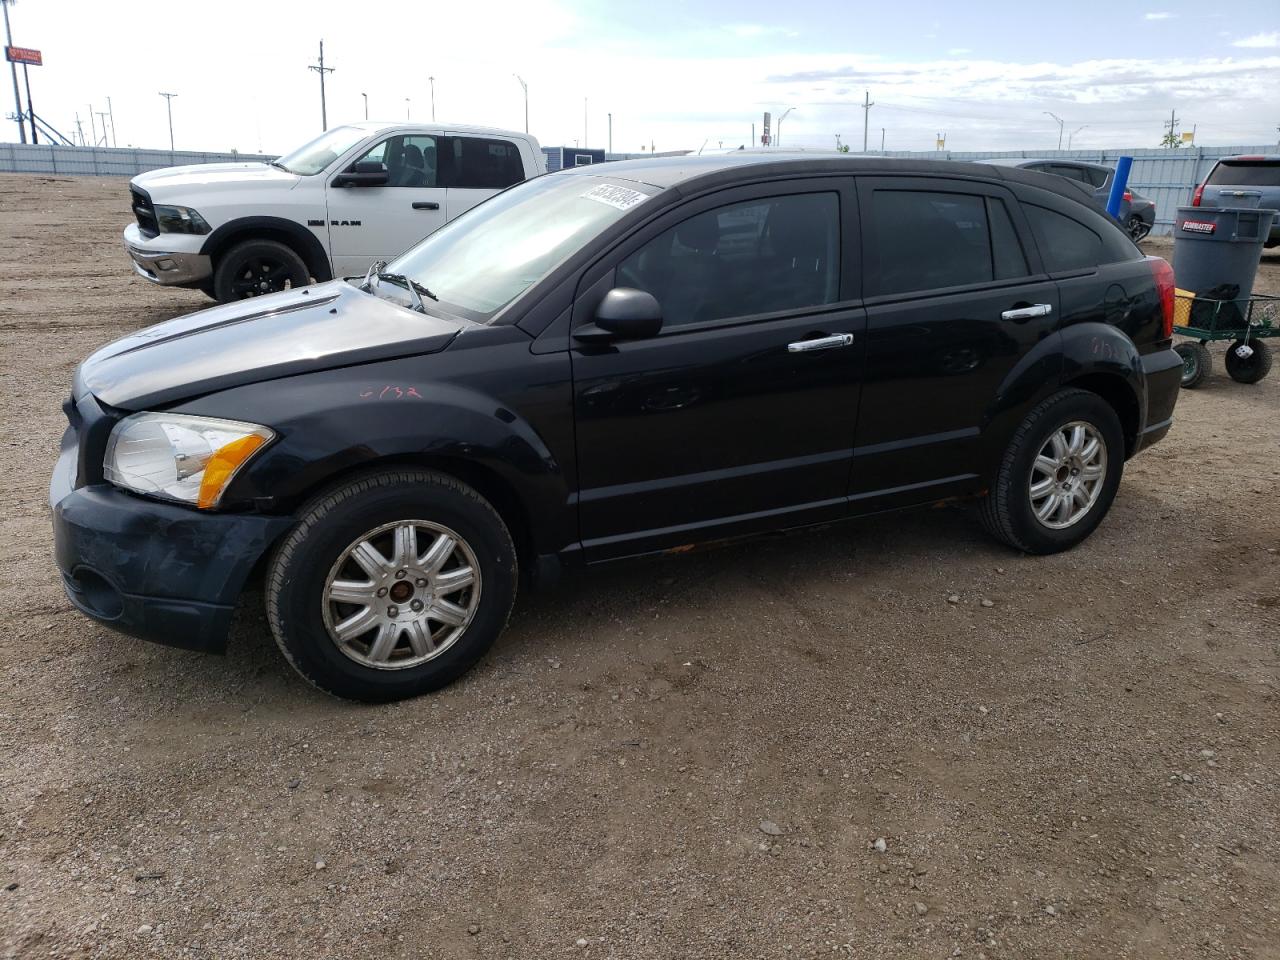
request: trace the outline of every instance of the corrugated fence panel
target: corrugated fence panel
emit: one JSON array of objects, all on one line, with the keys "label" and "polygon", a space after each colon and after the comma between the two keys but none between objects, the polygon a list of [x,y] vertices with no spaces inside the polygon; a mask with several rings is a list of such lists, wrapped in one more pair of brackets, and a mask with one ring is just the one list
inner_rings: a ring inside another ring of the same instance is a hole
[{"label": "corrugated fence panel", "polygon": [[[1242,154],[1276,153],[1276,146],[1203,147],[1173,150],[1165,149],[974,152],[929,151],[921,152],[888,152],[884,156],[923,159],[979,160],[1003,157],[1048,159],[1063,158],[1113,165],[1119,156],[1135,158],[1129,182],[1133,189],[1157,203],[1156,233],[1170,233],[1178,206],[1189,204],[1196,185],[1201,182],[1218,158]],[[0,172],[131,177],[146,171],[175,166],[216,162],[246,162],[271,160],[272,156],[118,148],[98,148],[0,143]],[[549,172],[558,168],[559,152],[546,147]],[[614,154],[610,160],[645,155]]]},{"label": "corrugated fence panel", "polygon": [[116,176],[131,177],[143,172],[175,166],[219,162],[249,162],[271,160],[273,156],[185,151],[144,150],[131,148],[104,148],[72,147],[56,145],[1,143],[0,148],[0,173],[35,173],[46,174]]}]

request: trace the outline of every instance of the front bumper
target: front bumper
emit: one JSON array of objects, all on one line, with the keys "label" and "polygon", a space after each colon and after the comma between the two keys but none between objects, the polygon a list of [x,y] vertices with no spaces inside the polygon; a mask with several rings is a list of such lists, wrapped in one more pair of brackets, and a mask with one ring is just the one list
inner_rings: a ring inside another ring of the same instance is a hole
[{"label": "front bumper", "polygon": [[195,241],[202,244],[204,238],[184,235],[161,234],[154,238],[143,237],[136,222],[125,229],[123,237],[124,246],[136,274],[153,283],[168,286],[196,286],[210,278],[213,271],[211,258],[198,252],[172,249],[185,241]]},{"label": "front bumper", "polygon": [[78,610],[115,630],[150,641],[200,651],[223,652],[236,603],[255,564],[292,523],[291,517],[210,513],[135,496],[101,482],[76,487],[79,453],[74,427],[64,434],[61,453],[50,484],[56,561],[69,599]]}]

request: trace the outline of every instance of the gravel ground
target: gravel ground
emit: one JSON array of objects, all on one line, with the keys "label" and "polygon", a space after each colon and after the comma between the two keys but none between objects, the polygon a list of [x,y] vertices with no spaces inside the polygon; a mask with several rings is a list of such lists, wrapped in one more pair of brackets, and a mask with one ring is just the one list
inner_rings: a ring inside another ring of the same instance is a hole
[{"label": "gravel ground", "polygon": [[[248,599],[227,658],[188,654],[116,636],[75,613],[62,596],[51,555],[46,488],[63,422],[59,408],[76,362],[102,342],[206,303],[198,293],[156,290],[130,276],[117,236],[129,216],[124,180],[0,176],[0,338],[4,359],[2,474],[9,489],[0,518],[0,957],[664,957],[1280,958],[1280,561],[1280,374],[1249,388],[1216,373],[1203,389],[1183,395],[1169,440],[1130,463],[1112,516],[1087,544],[1066,555],[1028,559],[993,545],[959,509],[907,515],[576,575],[555,591],[520,598],[511,627],[479,669],[449,690],[412,702],[373,708],[331,700],[296,680],[271,643],[256,596]],[[1269,254],[1261,288],[1280,293],[1280,256]]]}]

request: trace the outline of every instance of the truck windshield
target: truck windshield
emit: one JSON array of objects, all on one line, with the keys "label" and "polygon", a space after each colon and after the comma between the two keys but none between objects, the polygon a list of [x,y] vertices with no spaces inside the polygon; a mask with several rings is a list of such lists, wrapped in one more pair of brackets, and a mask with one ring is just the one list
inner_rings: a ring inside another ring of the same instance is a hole
[{"label": "truck windshield", "polygon": [[484,324],[521,293],[547,275],[558,264],[656,192],[655,188],[633,182],[612,182],[607,178],[576,175],[549,175],[524,182],[492,198],[436,231],[390,264],[386,271],[406,275],[431,291],[441,310]]},{"label": "truck windshield", "polygon": [[339,127],[327,131],[310,142],[290,153],[274,161],[273,165],[292,173],[304,176],[314,175],[324,170],[336,159],[369,135],[369,131],[354,127]]}]

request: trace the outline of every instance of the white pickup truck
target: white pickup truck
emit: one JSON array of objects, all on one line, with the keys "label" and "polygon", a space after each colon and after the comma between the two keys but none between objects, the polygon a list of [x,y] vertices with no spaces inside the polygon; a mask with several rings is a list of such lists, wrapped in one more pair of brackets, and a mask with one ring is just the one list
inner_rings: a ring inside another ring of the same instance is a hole
[{"label": "white pickup truck", "polygon": [[449,221],[504,188],[545,172],[545,160],[537,141],[527,134],[479,127],[360,123],[331,129],[304,146],[272,162],[217,163],[169,168],[138,175],[131,182],[131,201],[136,220],[124,231],[124,244],[138,274],[156,284],[199,288],[222,303],[342,276],[363,274],[375,260],[390,260]]}]

